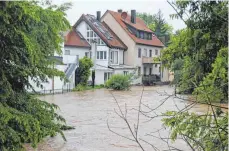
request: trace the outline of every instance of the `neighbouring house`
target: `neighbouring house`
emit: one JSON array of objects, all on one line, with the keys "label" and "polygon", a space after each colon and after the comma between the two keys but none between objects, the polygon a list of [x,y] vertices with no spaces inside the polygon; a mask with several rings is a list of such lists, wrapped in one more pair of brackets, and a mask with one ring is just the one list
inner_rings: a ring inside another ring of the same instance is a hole
[{"label": "neighbouring house", "polygon": [[78,68],[78,63],[79,59],[83,58],[84,56],[88,56],[89,58],[90,54],[91,46],[87,41],[81,34],[81,33],[73,28],[69,31],[65,37],[64,47],[63,54],[63,63],[68,66],[67,67],[65,70],[66,77],[69,81],[65,84],[72,89],[75,87],[76,83],[75,82],[77,77],[75,75],[77,74],[75,73],[77,66]]},{"label": "neighbouring house", "polygon": [[[54,54],[53,59],[60,60],[52,66],[52,67],[64,72],[68,80],[66,83],[58,77],[48,78],[47,82],[40,83],[44,86],[39,88],[32,79],[30,79],[31,83],[34,87],[35,91],[40,92],[52,93],[52,92],[60,90],[73,89],[77,84],[76,70],[79,64],[79,59],[80,59],[86,56],[92,59],[94,65],[91,70],[95,70],[95,84],[103,84],[114,74],[122,74],[126,75],[131,73],[135,75],[136,79],[134,79],[132,84],[141,84],[145,81],[153,81],[157,80],[162,81],[168,81],[171,79],[169,71],[165,68],[161,69],[162,64],[158,58],[162,49],[165,48],[163,44],[145,24],[140,18],[136,17],[136,11],[132,9],[130,15],[118,9],[118,12],[107,10],[101,18],[101,12],[97,10],[97,15],[95,16],[89,14],[85,15],[83,14],[74,25],[70,31],[64,33],[64,37],[65,41],[62,48],[62,55]],[[91,76],[89,80],[91,82]]]},{"label": "neighbouring house", "polygon": [[[95,70],[95,84],[103,84],[110,78],[112,74],[126,74],[133,73],[136,69],[132,66],[124,64],[124,52],[127,51],[127,47],[116,35],[104,22],[100,22],[100,12],[97,12],[97,16],[89,15],[90,14],[85,15],[83,14],[74,25],[71,31],[67,35],[64,49],[64,58],[68,57],[77,56],[79,59],[85,56],[91,58],[93,62],[94,66],[93,66],[92,70]],[[80,35],[80,39],[74,38],[76,34]],[[67,39],[71,39],[71,46],[69,40]],[[82,47],[82,41],[84,42]],[[91,80],[91,76],[90,78],[89,80]]]},{"label": "neighbouring house", "polygon": [[161,51],[163,49],[164,45],[146,25],[142,19],[136,17],[136,10],[131,10],[131,15],[126,12],[122,12],[122,10],[118,10],[118,12],[110,11],[112,10],[107,10],[103,16],[101,17],[101,21],[105,23],[111,30],[115,31],[115,33],[123,43],[127,46],[127,50],[124,52],[124,56],[125,64],[132,66],[137,67],[138,71],[139,77],[134,83],[142,83],[142,80],[146,79],[148,80],[152,79],[153,80],[157,79],[161,81],[169,81],[169,72],[166,68],[162,68],[161,69],[162,65],[158,57],[160,57]]},{"label": "neighbouring house", "polygon": [[[54,76],[54,77],[51,78],[47,77],[47,81],[43,82],[38,78],[33,78],[29,77],[29,79],[30,83],[33,88],[33,91],[32,89],[28,89],[29,92],[34,92],[34,91],[38,93],[55,93],[59,92],[60,93],[67,89],[71,89],[67,87],[64,81],[64,80],[59,77]],[[64,72],[66,68],[66,65],[63,64],[63,57],[59,56],[54,56],[50,57],[54,62],[51,67],[59,70]],[[37,85],[37,82],[43,86]]]}]

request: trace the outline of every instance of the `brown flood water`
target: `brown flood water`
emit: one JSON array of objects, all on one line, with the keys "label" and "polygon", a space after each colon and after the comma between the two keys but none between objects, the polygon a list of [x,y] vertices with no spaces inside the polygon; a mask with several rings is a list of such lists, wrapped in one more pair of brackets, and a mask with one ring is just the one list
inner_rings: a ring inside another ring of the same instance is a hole
[{"label": "brown flood water", "polygon": [[[118,133],[131,138],[131,135],[125,123],[114,111],[115,108],[117,112],[118,110],[117,104],[109,91],[105,89],[99,89],[97,90],[91,90],[83,92],[74,92],[54,95],[42,96],[41,99],[58,105],[60,109],[59,113],[66,119],[68,125],[74,126],[75,130],[69,130],[64,132],[67,139],[66,143],[59,135],[52,138],[46,138],[43,142],[39,144],[37,149],[33,149],[27,146],[27,151],[139,151],[141,150],[136,143],[121,137],[109,131],[107,124],[107,120],[111,129]],[[127,117],[133,129],[135,123],[137,122],[137,111],[132,109],[135,108],[137,110],[142,90],[142,87],[132,87],[131,91],[112,91],[124,112],[126,103],[127,107]],[[158,133],[153,133],[155,137],[149,136],[147,134],[162,128],[161,116],[150,121],[147,117],[140,115],[139,126],[139,137],[151,143],[160,150],[168,149],[167,144],[156,137],[160,137]],[[163,93],[173,94],[173,88],[168,86],[157,86],[155,87],[145,87],[142,99],[142,103],[151,107],[154,108],[161,104],[166,97]],[[168,110],[178,110],[177,107],[180,109],[191,103],[176,99],[171,97],[153,113],[148,115],[154,116],[162,113]],[[196,105],[189,111],[201,113],[206,112],[209,108],[205,105]],[[188,151],[191,149],[181,140],[179,140],[172,144],[172,145],[182,150]],[[168,131],[163,129],[160,133],[161,137],[168,137]],[[143,142],[144,150],[153,150],[151,146]],[[142,110],[149,111],[146,107],[142,106]]]}]

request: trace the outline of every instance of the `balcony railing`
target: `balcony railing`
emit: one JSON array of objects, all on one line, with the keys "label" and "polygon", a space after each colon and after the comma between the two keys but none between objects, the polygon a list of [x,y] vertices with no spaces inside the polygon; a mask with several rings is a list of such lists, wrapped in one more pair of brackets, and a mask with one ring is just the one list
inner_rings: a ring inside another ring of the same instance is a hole
[{"label": "balcony railing", "polygon": [[147,57],[143,56],[142,59],[142,63],[159,63],[161,62],[157,59],[159,58],[153,57]]},{"label": "balcony railing", "polygon": [[155,83],[156,82],[161,81],[160,75],[154,75],[156,74],[152,75],[143,75],[142,78],[142,83],[145,85],[154,85]]}]

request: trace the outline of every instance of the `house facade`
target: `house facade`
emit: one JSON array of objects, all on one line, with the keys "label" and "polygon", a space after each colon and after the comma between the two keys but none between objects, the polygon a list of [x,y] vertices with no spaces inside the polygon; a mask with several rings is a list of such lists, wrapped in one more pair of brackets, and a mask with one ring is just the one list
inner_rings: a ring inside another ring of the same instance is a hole
[{"label": "house facade", "polygon": [[[153,76],[153,80],[159,79],[161,81],[167,81],[171,80],[167,69],[163,68],[159,59],[161,51],[164,47],[164,45],[145,24],[144,21],[137,17],[136,16],[136,10],[131,10],[131,15],[118,9],[118,12],[107,10],[102,17],[100,11],[98,11],[96,16],[88,14],[83,14],[73,26],[71,30],[64,35],[65,41],[63,45],[62,54],[61,56],[55,55],[57,59],[61,60],[62,64],[56,64],[55,67],[59,70],[65,72],[68,82],[65,82],[57,77],[51,78],[45,83],[43,83],[43,88],[37,88],[31,79],[32,86],[33,84],[36,91],[60,89],[73,89],[77,83],[75,82],[77,77],[75,72],[79,64],[79,59],[80,59],[86,56],[92,59],[94,65],[91,70],[95,70],[95,85],[103,84],[114,74],[122,74],[126,75],[131,73],[135,75],[135,78],[131,84],[142,84],[145,79],[150,80]],[[88,81],[92,81],[91,76]]]},{"label": "house facade", "polygon": [[[77,39],[73,40],[74,44],[74,46],[69,47],[69,41],[67,38],[65,42],[64,53],[68,55],[63,58],[69,57],[73,57],[71,56],[77,55],[79,59],[83,58],[84,56],[88,57],[92,59],[94,65],[92,70],[95,70],[95,84],[103,84],[110,78],[112,74],[128,74],[134,72],[135,68],[131,66],[124,64],[124,52],[127,51],[127,47],[116,35],[107,25],[106,23],[100,21],[100,12],[97,12],[97,16],[89,15],[90,14],[84,15],[84,13],[74,25],[72,29],[67,36],[69,39],[73,39],[71,34],[72,32],[80,34],[81,40],[86,40],[90,47],[90,49],[83,51],[78,49],[79,45],[77,42],[74,43]],[[91,81],[91,76],[88,80]],[[74,54],[70,52],[74,52]]]},{"label": "house facade", "polygon": [[139,78],[134,83],[142,83],[143,79],[151,76],[152,75],[157,78],[158,78],[162,81],[169,81],[169,72],[166,68],[161,69],[161,62],[157,58],[160,57],[160,53],[164,46],[163,44],[145,24],[144,21],[137,17],[136,16],[136,10],[131,10],[131,14],[127,14],[126,12],[122,12],[122,10],[118,10],[118,12],[107,10],[103,16],[102,16],[101,20],[107,24],[111,30],[114,30],[116,35],[120,38],[127,47],[127,51],[125,51],[124,56],[125,64],[136,67],[138,70]]}]

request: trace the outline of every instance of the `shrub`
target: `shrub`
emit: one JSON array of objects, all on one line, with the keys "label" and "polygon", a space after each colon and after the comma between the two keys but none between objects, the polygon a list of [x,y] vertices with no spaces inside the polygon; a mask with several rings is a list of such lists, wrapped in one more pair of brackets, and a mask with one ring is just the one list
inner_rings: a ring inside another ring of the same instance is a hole
[{"label": "shrub", "polygon": [[106,83],[105,86],[106,88],[110,88],[116,90],[128,90],[130,87],[131,79],[130,81],[130,76],[120,75],[122,74],[115,74],[117,75],[113,75]]},{"label": "shrub", "polygon": [[82,85],[86,86],[90,75],[90,68],[93,67],[93,64],[91,59],[86,57],[85,57],[79,60],[79,66],[76,71],[76,83],[78,83]]},{"label": "shrub", "polygon": [[84,85],[80,84],[79,84],[72,90],[75,91],[82,91],[86,89],[86,87]]},{"label": "shrub", "polygon": [[79,84],[72,90],[75,91],[81,91],[88,90],[99,89],[104,88],[104,85],[103,84],[99,85],[95,85],[93,89],[93,86],[85,86],[81,84]]}]

